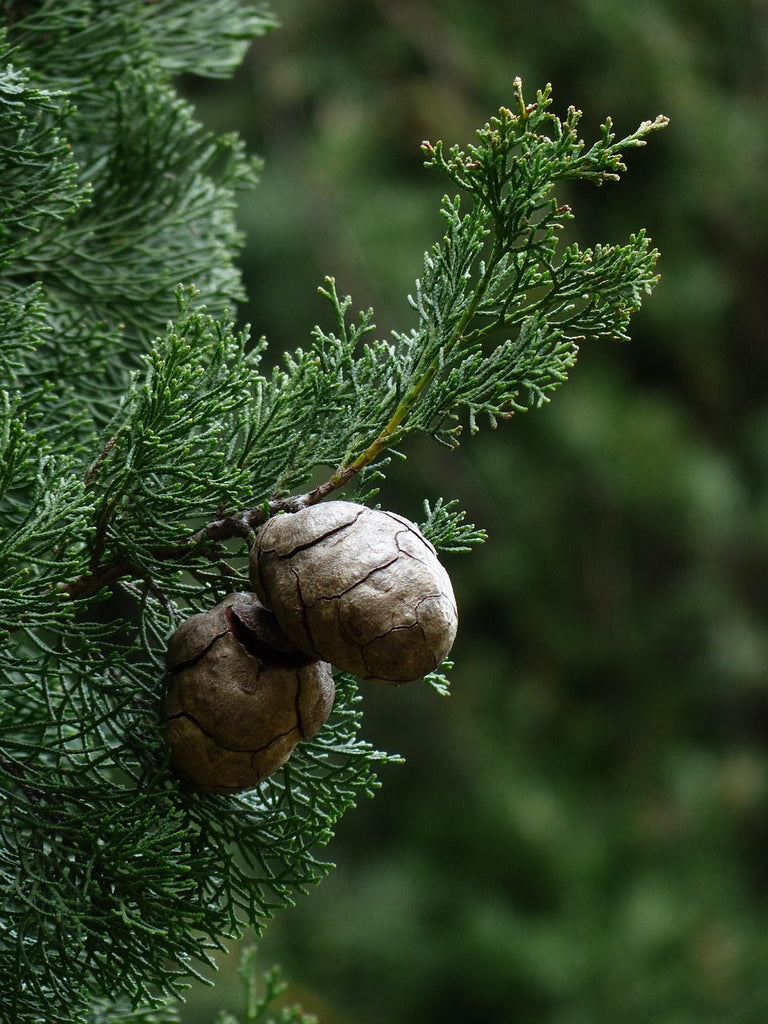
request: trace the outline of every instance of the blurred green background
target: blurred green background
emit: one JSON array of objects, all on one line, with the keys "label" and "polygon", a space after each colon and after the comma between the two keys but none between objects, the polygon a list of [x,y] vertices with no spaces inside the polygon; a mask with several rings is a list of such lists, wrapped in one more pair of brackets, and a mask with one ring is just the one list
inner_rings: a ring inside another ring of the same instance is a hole
[{"label": "blurred green background", "polygon": [[[201,117],[217,130],[237,129],[266,162],[259,188],[242,199],[247,321],[279,351],[304,343],[314,323],[332,324],[316,288],[329,273],[359,308],[374,306],[381,334],[413,324],[406,300],[426,249],[442,232],[437,206],[445,184],[420,164],[422,139],[465,143],[500,105],[512,103],[512,79],[520,74],[530,95],[551,80],[558,114],[572,104],[582,109],[588,139],[609,114],[621,135],[663,111],[672,125],[629,158],[623,183],[570,191],[580,240],[619,242],[644,225],[662,252],[662,283],[633,323],[631,344],[585,347],[572,378],[547,407],[468,439],[452,454],[426,441],[413,445],[381,491],[382,504],[419,519],[422,497],[456,497],[491,537],[481,550],[449,559],[462,619],[450,700],[420,686],[364,692],[366,738],[408,760],[383,772],[381,793],[345,817],[328,854],[339,866],[322,885],[273,922],[260,946],[265,967],[277,959],[293,984],[290,994],[327,1024],[420,1024],[486,1021],[525,1024],[766,1024],[768,1013],[768,352],[764,295],[768,280],[768,5],[765,0],[450,0],[274,0],[282,28],[256,44],[233,83],[184,83]],[[194,988],[183,1016],[188,1024],[214,1021],[218,1007],[239,1008],[234,954],[212,989]]]}]

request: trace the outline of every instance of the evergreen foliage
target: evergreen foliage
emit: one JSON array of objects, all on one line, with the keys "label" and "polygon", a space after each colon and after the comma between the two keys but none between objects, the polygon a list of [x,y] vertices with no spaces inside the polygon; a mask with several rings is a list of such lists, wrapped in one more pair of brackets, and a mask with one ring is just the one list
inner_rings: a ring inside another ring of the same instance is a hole
[{"label": "evergreen foliage", "polygon": [[244,986],[244,1017],[237,1018],[223,1011],[217,1019],[216,1024],[318,1024],[316,1016],[305,1014],[300,1006],[282,1006],[277,1017],[272,1016],[276,1001],[284,992],[287,986],[282,979],[279,967],[273,967],[262,975],[257,966],[255,949],[251,947],[243,951],[239,972]]},{"label": "evergreen foliage", "polygon": [[[390,759],[359,738],[356,680],[339,675],[335,709],[327,726],[258,790],[231,798],[184,791],[169,770],[158,723],[166,639],[180,619],[243,587],[246,546],[267,515],[321,499],[335,490],[369,501],[392,455],[417,431],[455,446],[464,414],[472,427],[541,404],[565,378],[583,339],[625,336],[629,316],[653,286],[656,253],[641,232],[620,246],[558,248],[558,235],[571,215],[552,192],[560,180],[614,180],[623,168],[620,155],[665,122],[662,117],[617,142],[608,123],[589,149],[579,138],[575,110],[563,122],[551,113],[548,89],[527,105],[516,82],[513,109],[500,111],[466,152],[425,144],[427,160],[466,196],[444,200],[445,236],[428,254],[412,299],[417,326],[377,341],[370,311],[355,318],[329,278],[323,288],[335,321],[267,374],[260,369],[264,349],[231,323],[240,292],[234,193],[253,181],[253,167],[236,139],[210,137],[168,82],[175,73],[229,74],[249,39],[272,25],[268,13],[231,0],[200,4],[164,0],[46,0],[38,5],[7,3],[9,32],[0,87],[2,229],[0,461],[0,779],[5,795],[0,821],[0,1022],[66,1024],[87,1020],[164,1021],[186,981],[247,923],[257,929],[329,870],[318,854],[344,810],[374,790],[376,766]],[[425,530],[440,549],[458,552],[483,538],[454,502],[426,506]]]}]

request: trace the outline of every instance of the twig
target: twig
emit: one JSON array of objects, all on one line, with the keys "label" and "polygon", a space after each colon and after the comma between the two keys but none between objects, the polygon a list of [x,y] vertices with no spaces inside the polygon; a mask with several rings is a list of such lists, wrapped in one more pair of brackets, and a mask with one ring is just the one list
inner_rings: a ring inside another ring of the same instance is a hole
[{"label": "twig", "polygon": [[[353,466],[337,472],[327,481],[305,494],[273,499],[261,505],[253,507],[236,514],[215,519],[185,538],[181,538],[174,544],[150,551],[153,559],[163,562],[181,560],[193,554],[201,554],[213,561],[219,561],[223,555],[218,544],[236,537],[244,538],[249,547],[253,544],[258,528],[269,518],[278,512],[294,512],[317,502],[346,483],[358,469]],[[73,601],[91,596],[125,576],[138,573],[127,558],[113,562],[97,563],[92,569],[69,582],[59,585],[60,592]],[[139,573],[145,580],[147,574]]]}]

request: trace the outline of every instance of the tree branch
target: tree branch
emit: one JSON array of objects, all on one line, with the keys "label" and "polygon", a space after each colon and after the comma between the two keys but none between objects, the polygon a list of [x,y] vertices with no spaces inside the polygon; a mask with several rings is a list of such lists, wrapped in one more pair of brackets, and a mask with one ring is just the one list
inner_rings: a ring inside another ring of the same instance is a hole
[{"label": "tree branch", "polygon": [[[257,530],[268,518],[279,512],[295,512],[320,500],[328,494],[344,485],[357,470],[350,467],[336,473],[327,481],[305,494],[273,499],[261,505],[252,507],[239,513],[213,520],[187,537],[181,538],[174,544],[152,550],[152,557],[158,561],[178,561],[198,552],[213,561],[223,557],[219,546],[222,542],[237,537],[243,538],[250,547],[254,542]],[[121,577],[136,573],[136,569],[127,558],[111,562],[105,562],[95,565],[92,570],[77,577],[70,582],[59,585],[60,592],[73,600],[89,597],[99,592],[102,588],[118,581]]]}]

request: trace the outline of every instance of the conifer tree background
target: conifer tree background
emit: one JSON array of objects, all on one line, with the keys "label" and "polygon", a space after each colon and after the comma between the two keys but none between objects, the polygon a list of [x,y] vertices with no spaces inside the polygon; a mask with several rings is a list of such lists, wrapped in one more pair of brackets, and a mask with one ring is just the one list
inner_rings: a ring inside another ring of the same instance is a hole
[{"label": "conifer tree background", "polygon": [[[504,206],[444,207],[444,221],[419,250],[447,231],[452,244],[436,249],[393,296],[414,292],[416,321],[393,316],[394,335],[352,312],[367,302],[366,288],[347,305],[348,279],[324,285],[325,307],[305,321],[290,277],[242,290],[236,269],[235,192],[252,187],[253,171],[235,138],[208,135],[170,87],[172,75],[229,75],[271,16],[250,4],[64,2],[7,4],[10,46],[4,81],[4,245],[2,623],[6,632],[0,773],[3,783],[2,1010],[9,1020],[171,1020],[173,1008],[139,1009],[178,988],[245,917],[257,925],[326,871],[316,856],[342,812],[371,788],[386,759],[360,738],[356,683],[344,678],[330,727],[254,795],[219,799],[181,792],[165,762],[157,721],[164,642],[179,617],[242,585],[243,543],[264,516],[369,451],[355,495],[405,480],[399,499],[447,554],[479,538],[458,507],[439,502],[458,491],[475,519],[512,539],[508,556],[464,576],[463,607],[495,626],[490,638],[458,648],[477,684],[457,703],[452,736],[432,691],[397,692],[386,713],[413,724],[417,769],[434,770],[481,811],[457,822],[455,805],[373,804],[359,818],[369,835],[356,854],[357,888],[348,874],[318,890],[320,914],[279,915],[274,923],[297,953],[295,976],[315,986],[331,960],[341,990],[326,989],[329,1003],[369,996],[361,1021],[504,1013],[514,978],[519,1014],[551,1020],[620,1002],[626,995],[621,944],[606,963],[605,940],[617,928],[651,960],[666,949],[688,950],[693,966],[633,988],[626,1019],[674,1019],[675,1006],[732,1007],[751,962],[733,957],[719,909],[730,897],[754,952],[760,931],[743,909],[755,893],[726,870],[710,904],[691,901],[716,864],[712,845],[690,860],[680,900],[696,912],[676,916],[663,861],[650,886],[623,893],[615,860],[627,851],[650,870],[630,838],[658,810],[659,790],[633,791],[633,773],[612,772],[611,750],[642,764],[641,752],[663,748],[667,675],[642,672],[651,633],[635,632],[636,679],[615,671],[628,650],[605,578],[614,563],[585,548],[586,577],[565,553],[573,541],[558,510],[579,491],[576,476],[560,475],[556,499],[542,464],[568,469],[575,447],[613,438],[599,484],[632,480],[624,465],[652,424],[669,441],[656,403],[625,406],[611,369],[585,406],[599,420],[586,435],[584,391],[547,409],[551,427],[514,426],[531,448],[503,452],[483,433],[471,487],[419,440],[419,431],[453,438],[455,412],[472,425],[539,402],[572,366],[577,335],[622,336],[628,315],[651,284],[654,257],[641,234],[621,249],[592,251],[594,295],[615,299],[578,306],[575,326],[557,301],[527,307],[523,289],[509,291],[502,247],[485,251],[489,275],[477,263],[485,227],[509,228]],[[682,742],[682,767],[672,779],[747,787],[751,810],[760,803],[761,760],[735,732],[720,776],[698,742]],[[442,186],[479,195],[496,172],[481,150],[465,157],[446,148]],[[567,214],[542,196],[530,244],[546,254]],[[290,251],[290,203],[311,210],[311,198],[300,189],[262,207]],[[503,322],[525,326],[510,349],[456,346],[474,321],[476,342]],[[273,342],[268,352],[229,323],[245,294],[259,299],[251,319]],[[376,438],[392,413],[410,458],[390,467]],[[609,177],[616,168],[608,137],[571,178]],[[680,507],[703,495],[713,465],[705,460],[681,492]],[[652,618],[662,642],[686,616],[669,601]],[[406,818],[427,856],[386,844]],[[586,250],[575,248],[559,268],[578,294]],[[612,846],[601,836],[614,800],[629,819]],[[347,23],[343,4],[318,16],[335,41]],[[620,677],[631,697],[614,736],[616,707],[608,697]],[[682,444],[666,449],[668,476],[691,470]],[[517,641],[524,666],[514,680],[499,636]],[[551,131],[544,97],[518,114]],[[356,934],[344,892],[353,905],[379,909]],[[487,861],[473,876],[456,875],[457,855],[472,863],[481,849]],[[362,201],[380,233],[393,227],[373,198]],[[607,505],[576,502],[582,529]],[[554,282],[543,260],[530,282],[543,294]],[[639,485],[641,515],[666,490]],[[616,520],[600,518],[599,542],[617,543]],[[461,892],[461,912],[441,929],[450,893]],[[697,965],[710,950],[716,967],[701,990]],[[503,116],[484,138],[489,153],[506,132]],[[562,172],[577,167],[567,130]],[[391,969],[378,985],[371,965],[383,956]],[[496,102],[456,137],[466,143]],[[656,96],[629,125],[667,105]],[[405,7],[381,3],[391,28]],[[623,230],[589,231],[589,240],[626,236]],[[597,627],[601,640],[585,659],[585,638]],[[516,109],[511,73],[501,101]],[[434,984],[412,980],[414,958]],[[422,460],[447,485],[419,475]],[[613,902],[600,898],[613,872]],[[444,151],[425,152],[439,167]],[[362,125],[360,144],[376,138]]]}]

